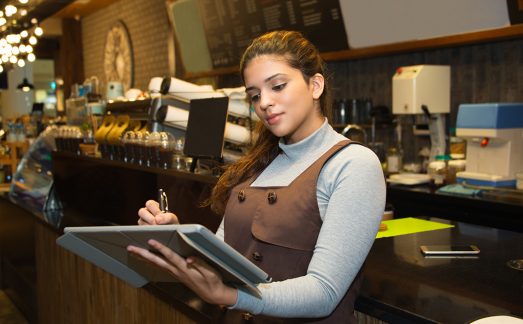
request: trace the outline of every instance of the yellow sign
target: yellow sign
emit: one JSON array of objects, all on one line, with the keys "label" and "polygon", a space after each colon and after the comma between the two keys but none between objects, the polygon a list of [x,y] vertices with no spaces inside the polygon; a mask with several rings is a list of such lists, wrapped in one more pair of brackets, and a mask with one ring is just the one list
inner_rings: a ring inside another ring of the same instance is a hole
[{"label": "yellow sign", "polygon": [[454,225],[452,225],[410,217],[408,218],[402,218],[383,221],[387,226],[387,229],[383,231],[379,231],[376,238],[389,237],[422,232],[442,229],[454,227]]}]

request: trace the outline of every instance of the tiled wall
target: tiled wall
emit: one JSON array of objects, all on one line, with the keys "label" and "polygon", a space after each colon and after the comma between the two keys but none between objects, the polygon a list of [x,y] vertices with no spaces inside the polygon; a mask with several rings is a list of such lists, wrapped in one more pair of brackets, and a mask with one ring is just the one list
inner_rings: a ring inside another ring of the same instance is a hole
[{"label": "tiled wall", "polygon": [[398,67],[411,65],[426,64],[451,65],[451,124],[455,125],[455,118],[459,104],[464,103],[499,102],[523,102],[523,39],[442,49],[382,57],[330,63],[329,67],[333,75],[334,98],[357,98],[366,97],[371,98],[375,104],[384,105],[391,107],[392,101],[392,77]]},{"label": "tiled wall", "polygon": [[84,68],[86,77],[97,76],[102,84],[102,93],[105,93],[105,77],[103,69],[103,57],[106,34],[112,24],[119,20],[123,21],[129,32],[133,48],[134,58],[134,87],[145,90],[151,77],[169,75],[168,49],[169,25],[165,2],[164,0],[120,0],[109,6],[82,19],[82,34],[84,53]]}]

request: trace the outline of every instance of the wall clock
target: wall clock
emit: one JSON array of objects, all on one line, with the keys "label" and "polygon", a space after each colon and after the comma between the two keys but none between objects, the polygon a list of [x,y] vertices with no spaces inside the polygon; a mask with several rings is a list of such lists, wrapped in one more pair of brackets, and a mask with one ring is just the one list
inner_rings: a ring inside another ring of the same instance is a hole
[{"label": "wall clock", "polygon": [[113,81],[122,82],[125,91],[129,89],[133,86],[134,78],[133,56],[131,40],[127,29],[125,25],[122,21],[116,21],[110,28],[107,34],[104,51],[104,70],[107,83]]}]

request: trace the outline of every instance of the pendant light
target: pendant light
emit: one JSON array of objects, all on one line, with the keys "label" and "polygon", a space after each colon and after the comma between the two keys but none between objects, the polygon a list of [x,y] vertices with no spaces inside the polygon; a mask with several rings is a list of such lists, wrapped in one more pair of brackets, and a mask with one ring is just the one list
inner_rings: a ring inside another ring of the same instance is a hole
[{"label": "pendant light", "polygon": [[28,79],[25,77],[24,77],[22,82],[17,86],[17,89],[21,90],[24,92],[28,92],[34,89],[34,88],[33,84],[29,83]]},{"label": "pendant light", "polygon": [[24,92],[28,92],[34,89],[34,85],[29,82],[27,76],[26,71],[26,67],[25,65],[23,66],[24,70],[24,77],[21,83],[19,85],[18,83],[17,89],[22,91]]}]

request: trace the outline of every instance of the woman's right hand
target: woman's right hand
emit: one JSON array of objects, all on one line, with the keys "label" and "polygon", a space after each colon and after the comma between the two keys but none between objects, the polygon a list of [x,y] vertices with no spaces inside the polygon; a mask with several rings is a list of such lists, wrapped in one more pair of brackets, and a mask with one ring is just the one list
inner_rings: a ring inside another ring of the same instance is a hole
[{"label": "woman's right hand", "polygon": [[179,224],[179,220],[175,214],[168,212],[163,212],[160,210],[159,203],[153,200],[148,200],[145,205],[145,207],[139,209],[138,214],[139,217],[138,222],[139,225],[156,225],[175,224]]}]

